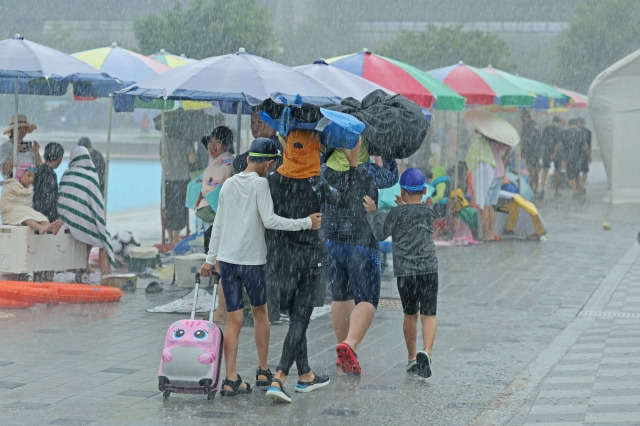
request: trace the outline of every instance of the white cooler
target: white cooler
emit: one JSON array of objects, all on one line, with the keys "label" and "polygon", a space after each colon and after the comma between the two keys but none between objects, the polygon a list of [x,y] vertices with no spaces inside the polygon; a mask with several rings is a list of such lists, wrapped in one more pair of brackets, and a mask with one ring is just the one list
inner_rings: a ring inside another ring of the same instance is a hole
[{"label": "white cooler", "polygon": [[[71,270],[87,270],[88,254],[88,246],[72,237],[67,227],[63,226],[57,235],[50,234],[40,235],[28,226],[22,226],[0,225],[0,273],[13,274],[30,274],[44,272],[59,272]],[[75,278],[79,281],[79,275]]]},{"label": "white cooler", "polygon": [[178,286],[185,287],[195,287],[195,275],[199,270],[206,258],[206,254],[202,253],[194,253],[188,255],[180,256],[176,256],[174,260],[176,283]]}]

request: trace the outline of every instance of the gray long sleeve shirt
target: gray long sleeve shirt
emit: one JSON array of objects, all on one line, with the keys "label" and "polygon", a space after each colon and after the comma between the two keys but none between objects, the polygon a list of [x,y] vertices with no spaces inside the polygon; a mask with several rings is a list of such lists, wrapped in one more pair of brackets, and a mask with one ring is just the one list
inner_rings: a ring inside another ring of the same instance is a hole
[{"label": "gray long sleeve shirt", "polygon": [[377,240],[382,241],[391,235],[392,241],[394,276],[420,275],[437,272],[438,265],[433,238],[433,233],[435,216],[432,207],[427,204],[405,204],[394,208],[387,214],[376,211],[368,212],[366,217]]}]

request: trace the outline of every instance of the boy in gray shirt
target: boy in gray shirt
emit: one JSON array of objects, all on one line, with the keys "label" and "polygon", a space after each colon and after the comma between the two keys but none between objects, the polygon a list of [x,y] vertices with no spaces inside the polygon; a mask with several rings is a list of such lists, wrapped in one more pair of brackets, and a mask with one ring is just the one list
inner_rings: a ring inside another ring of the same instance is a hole
[{"label": "boy in gray shirt", "polygon": [[[394,274],[397,278],[397,284],[403,308],[404,318],[403,329],[408,355],[407,371],[426,378],[431,376],[431,354],[436,332],[436,317],[438,282],[438,265],[433,238],[433,232],[435,216],[431,206],[420,201],[426,192],[425,176],[418,168],[409,168],[400,177],[401,194],[395,196],[398,207],[393,209],[387,214],[376,211],[376,203],[369,197],[365,195],[363,204],[368,213],[366,217],[376,238],[380,241],[392,236]],[[422,326],[423,350],[416,352],[418,311]]]}]

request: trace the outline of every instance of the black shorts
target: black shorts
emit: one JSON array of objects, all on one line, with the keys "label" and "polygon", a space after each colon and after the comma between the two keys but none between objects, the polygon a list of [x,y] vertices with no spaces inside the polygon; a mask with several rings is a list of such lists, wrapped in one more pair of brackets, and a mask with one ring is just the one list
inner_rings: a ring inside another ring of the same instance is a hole
[{"label": "black shorts", "polygon": [[415,315],[419,311],[421,315],[430,316],[435,316],[437,309],[438,277],[438,272],[434,273],[397,277],[397,285],[401,300],[404,314],[409,315]]},{"label": "black shorts", "polygon": [[551,153],[550,153],[543,155],[542,162],[542,168],[547,169],[549,169],[552,162],[554,165],[554,169],[556,170],[560,170],[562,162],[561,158],[558,156],[554,159],[551,158]]},{"label": "black shorts", "polygon": [[185,206],[187,192],[188,180],[166,180],[165,189],[166,228],[170,230],[181,230],[186,227],[188,219],[188,210]]},{"label": "black shorts", "polygon": [[581,165],[576,162],[567,162],[566,165],[566,171],[567,179],[572,180],[574,180],[578,178],[580,173],[580,166]]}]

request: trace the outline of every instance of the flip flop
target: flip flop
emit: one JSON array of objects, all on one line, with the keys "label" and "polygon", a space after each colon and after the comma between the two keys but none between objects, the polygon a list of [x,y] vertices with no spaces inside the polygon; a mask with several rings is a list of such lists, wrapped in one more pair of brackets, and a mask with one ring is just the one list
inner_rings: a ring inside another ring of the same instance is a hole
[{"label": "flip flop", "polygon": [[348,373],[361,374],[361,369],[359,363],[357,359],[357,356],[351,347],[347,343],[343,342],[336,345],[336,350],[338,357],[342,362],[341,368],[343,372]]}]

